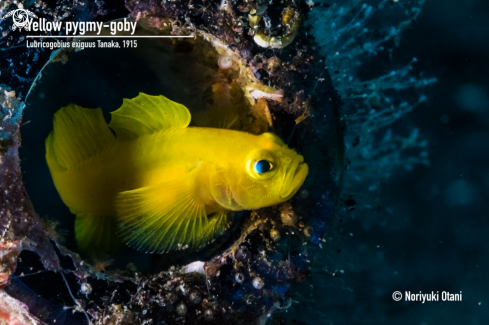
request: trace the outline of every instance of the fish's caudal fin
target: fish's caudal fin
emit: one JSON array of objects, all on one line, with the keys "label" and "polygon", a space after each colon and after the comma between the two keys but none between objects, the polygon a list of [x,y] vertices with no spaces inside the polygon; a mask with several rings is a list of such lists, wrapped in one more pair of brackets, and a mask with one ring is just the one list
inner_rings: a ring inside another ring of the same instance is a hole
[{"label": "fish's caudal fin", "polygon": [[46,158],[50,168],[63,168],[68,169],[72,166],[90,157],[95,155],[104,149],[114,144],[116,140],[114,136],[107,125],[100,108],[94,109],[89,109],[71,104],[57,111],[54,115],[53,126],[53,130],[46,140]]},{"label": "fish's caudal fin", "polygon": [[97,253],[95,254],[104,253],[110,254],[116,252],[121,249],[123,245],[118,237],[117,232],[118,231],[117,220],[115,217],[97,216],[84,213],[79,213],[76,215],[75,226],[75,236],[79,250],[86,254]]},{"label": "fish's caudal fin", "polygon": [[155,252],[162,253],[170,250],[186,248],[195,249],[208,241],[216,232],[214,228],[222,228],[221,223],[216,221],[209,221],[205,209],[205,204],[198,196],[198,175],[201,168],[197,167],[187,175],[171,181],[120,193],[116,198],[116,209],[119,220],[124,224],[121,232],[122,238],[129,246],[149,252]]}]

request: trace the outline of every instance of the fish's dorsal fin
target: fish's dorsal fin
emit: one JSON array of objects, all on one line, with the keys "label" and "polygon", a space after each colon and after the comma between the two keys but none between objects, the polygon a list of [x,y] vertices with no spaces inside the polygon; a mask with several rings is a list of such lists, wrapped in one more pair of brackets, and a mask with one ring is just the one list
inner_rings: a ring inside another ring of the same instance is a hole
[{"label": "fish's dorsal fin", "polygon": [[60,109],[54,114],[53,125],[53,130],[46,140],[46,158],[49,165],[58,168],[68,168],[77,164],[109,147],[115,143],[116,139],[108,127],[100,108],[94,109],[84,108],[74,104],[71,104]]},{"label": "fish's dorsal fin", "polygon": [[210,222],[205,211],[205,204],[198,199],[198,175],[201,168],[197,167],[186,175],[171,181],[120,193],[116,197],[115,204],[117,215],[122,224],[121,236],[123,241],[132,247],[149,252],[156,252],[161,253],[180,248],[195,249],[208,241],[216,232],[213,228],[218,228],[219,234],[222,227],[222,218]]},{"label": "fish's dorsal fin", "polygon": [[123,99],[122,107],[111,113],[112,117],[109,127],[113,129],[118,139],[123,140],[130,140],[162,130],[173,128],[184,128],[189,125],[191,118],[190,113],[186,107],[163,96],[151,96],[140,92],[138,96],[132,99]]}]

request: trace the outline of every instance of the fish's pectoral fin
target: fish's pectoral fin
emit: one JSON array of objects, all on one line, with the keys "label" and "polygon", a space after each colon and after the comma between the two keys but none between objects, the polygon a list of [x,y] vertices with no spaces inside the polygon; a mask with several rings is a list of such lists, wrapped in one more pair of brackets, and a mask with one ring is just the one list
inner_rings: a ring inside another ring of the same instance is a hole
[{"label": "fish's pectoral fin", "polygon": [[121,242],[117,234],[117,218],[110,216],[98,216],[85,213],[76,213],[75,226],[75,236],[79,250],[84,253],[89,254],[94,254],[99,255],[104,253],[109,254],[115,253],[123,247]]},{"label": "fish's pectoral fin", "polygon": [[121,107],[115,111],[111,112],[112,118],[109,125],[114,131],[118,139],[125,140],[130,140],[165,129],[176,128],[185,128],[189,125],[191,118],[190,113],[186,107],[163,96],[151,96],[140,92],[138,96],[132,99],[123,99],[123,103]]},{"label": "fish's pectoral fin", "polygon": [[223,233],[228,228],[230,223],[234,216],[234,212],[226,210],[217,212],[209,216],[209,221],[207,227],[203,231],[201,239],[201,244],[206,244]]},{"label": "fish's pectoral fin", "polygon": [[197,197],[199,183],[197,177],[201,168],[197,167],[187,175],[171,181],[120,193],[117,195],[115,204],[118,217],[122,224],[120,234],[122,238],[129,246],[149,252],[163,253],[175,249],[196,249],[201,243],[201,238],[209,223],[205,210],[205,204]]},{"label": "fish's pectoral fin", "polygon": [[47,148],[46,157],[48,164],[68,168],[90,157],[95,155],[106,148],[114,144],[116,140],[114,136],[107,125],[100,108],[94,109],[84,108],[74,104],[71,104],[57,111],[54,115],[53,126],[53,130],[46,140],[46,146]]}]

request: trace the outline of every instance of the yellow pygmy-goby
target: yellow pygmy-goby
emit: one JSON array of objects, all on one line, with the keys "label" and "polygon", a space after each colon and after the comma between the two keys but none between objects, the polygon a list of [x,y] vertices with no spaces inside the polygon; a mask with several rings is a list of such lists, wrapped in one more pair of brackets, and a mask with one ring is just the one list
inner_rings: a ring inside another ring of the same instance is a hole
[{"label": "yellow pygmy-goby", "polygon": [[150,252],[163,252],[183,246],[195,249],[223,232],[232,218],[232,211],[248,210],[274,205],[290,199],[298,190],[308,174],[308,166],[303,161],[303,157],[287,147],[278,137],[270,133],[255,135],[240,131],[219,128],[189,127],[191,116],[186,107],[161,96],[151,96],[141,93],[135,99],[124,99],[122,107],[113,112],[110,124],[105,122],[101,109],[89,109],[70,104],[55,113],[53,130],[46,140],[46,159],[55,185],[63,201],[76,216],[75,235],[80,251],[112,251],[117,247],[116,232],[127,245]]}]

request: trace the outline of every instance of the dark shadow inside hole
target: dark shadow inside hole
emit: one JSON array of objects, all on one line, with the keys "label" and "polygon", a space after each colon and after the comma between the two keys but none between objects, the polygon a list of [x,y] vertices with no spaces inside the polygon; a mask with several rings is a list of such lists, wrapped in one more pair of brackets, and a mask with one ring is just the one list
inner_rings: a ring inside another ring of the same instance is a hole
[{"label": "dark shadow inside hole", "polygon": [[60,250],[56,243],[52,242],[52,244],[56,253],[58,257],[60,262],[60,266],[64,269],[73,271],[76,270],[73,260],[70,256],[66,255],[63,255]]},{"label": "dark shadow inside hole", "polygon": [[[29,309],[29,312],[48,324],[87,324],[85,316],[80,313],[74,313],[71,308],[74,304],[63,279],[59,272],[49,271],[45,270],[37,254],[24,249],[19,256],[16,270],[11,279],[11,284],[5,289],[8,294],[26,304]],[[78,285],[76,277],[71,273],[65,276],[70,288],[75,295],[78,290]]]}]

